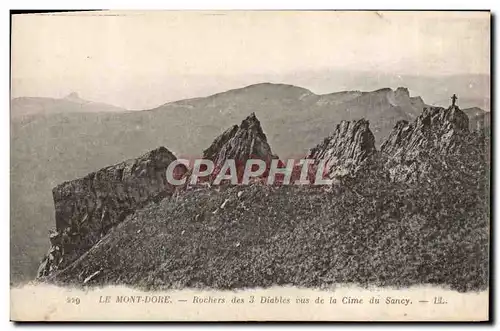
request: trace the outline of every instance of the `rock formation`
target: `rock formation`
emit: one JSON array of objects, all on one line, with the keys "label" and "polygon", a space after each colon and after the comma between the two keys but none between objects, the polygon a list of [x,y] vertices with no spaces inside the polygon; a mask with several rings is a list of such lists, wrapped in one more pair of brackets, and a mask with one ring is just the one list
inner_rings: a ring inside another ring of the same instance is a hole
[{"label": "rock formation", "polygon": [[222,149],[236,134],[239,128],[237,124],[228,129],[215,139],[212,143],[209,148],[206,149],[203,153],[203,159],[209,159],[215,162],[219,157],[219,155]]},{"label": "rock formation", "polygon": [[[51,247],[38,270],[38,277],[46,276],[54,271],[65,267],[83,254],[101,239],[111,228],[124,220],[129,214],[151,202],[158,201],[172,194],[175,188],[166,181],[166,170],[169,164],[177,158],[163,146],[147,153],[136,159],[128,160],[115,165],[109,166],[82,178],[60,184],[53,189],[53,197],[55,206],[56,230],[50,234]],[[179,175],[186,171],[185,166],[179,165],[176,169]]]},{"label": "rock formation", "polygon": [[272,159],[279,158],[273,154],[270,146],[267,141],[267,138],[255,113],[251,113],[247,118],[243,120],[240,126],[235,125],[227,130],[213,141],[210,147],[203,152],[203,158],[214,161],[215,169],[212,175],[216,175],[223,165],[226,160],[231,159],[235,160],[238,172],[242,171],[248,159],[257,159],[264,160],[268,165]]},{"label": "rock formation", "polygon": [[439,107],[433,107],[425,108],[422,114],[416,118],[414,122],[410,123],[406,121],[398,121],[388,138],[381,146],[381,151],[389,160],[386,166],[389,170],[392,178],[396,180],[409,181],[417,180],[421,173],[425,171],[425,158],[432,154],[445,154],[457,152],[462,141],[462,136],[469,132],[469,120],[466,114],[456,106],[452,106],[447,109]]},{"label": "rock formation", "polygon": [[329,178],[338,177],[355,174],[363,165],[368,158],[376,152],[375,145],[375,138],[369,128],[369,121],[362,119],[355,121],[343,121],[337,125],[335,131],[320,144],[310,150],[305,158],[310,159],[315,159],[317,165],[322,160],[326,161],[324,176]]}]

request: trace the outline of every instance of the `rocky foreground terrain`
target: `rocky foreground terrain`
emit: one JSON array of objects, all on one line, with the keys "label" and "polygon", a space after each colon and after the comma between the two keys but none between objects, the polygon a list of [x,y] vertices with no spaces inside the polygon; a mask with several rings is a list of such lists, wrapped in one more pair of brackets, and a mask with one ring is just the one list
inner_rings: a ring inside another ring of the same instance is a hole
[{"label": "rocky foreground terrain", "polygon": [[[128,159],[134,159],[162,145],[179,158],[200,158],[212,140],[254,112],[265,132],[267,142],[272,149],[272,153],[283,159],[304,157],[312,147],[322,142],[343,121],[351,122],[363,119],[369,122],[369,130],[375,138],[375,146],[378,151],[400,119],[412,123],[426,105],[433,104],[435,99],[428,99],[427,94],[416,94],[418,90],[403,88],[378,88],[382,86],[401,86],[403,82],[395,81],[388,85],[374,84],[376,90],[358,91],[353,90],[324,94],[316,94],[309,90],[296,86],[281,84],[257,84],[204,97],[171,102],[155,109],[139,111],[127,111],[88,101],[72,93],[63,99],[21,98],[12,100],[11,109],[11,234],[10,248],[11,256],[11,280],[14,284],[35,278],[41,256],[48,250],[47,233],[54,225],[54,205],[52,189],[61,183],[84,177],[88,174]],[[478,109],[464,109],[472,104],[482,107],[480,102],[465,102],[470,83],[458,89],[456,80],[441,82],[458,93],[463,111],[470,117],[470,128],[475,129],[483,124],[489,127],[489,113]],[[442,102],[449,103],[449,93],[441,87]],[[417,95],[425,96],[425,101]]]},{"label": "rocky foreground terrain", "polygon": [[[335,180],[332,185],[267,185],[261,180],[255,180],[249,185],[187,185],[172,188],[161,174],[176,157],[163,147],[136,159],[105,168],[84,178],[62,184],[53,189],[56,212],[56,229],[50,236],[52,246],[41,264],[38,274],[38,281],[81,286],[126,285],[149,289],[188,287],[226,289],[288,285],[307,287],[325,287],[351,282],[363,286],[385,286],[398,287],[425,284],[437,285],[460,291],[477,291],[487,288],[489,267],[489,135],[482,130],[470,132],[468,116],[456,106],[446,108],[428,107],[411,122],[399,121],[378,151],[368,120],[342,121],[332,128],[332,133],[303,156],[318,161],[327,160],[326,175]],[[230,158],[242,160],[252,157],[267,161],[275,158],[259,120],[252,114],[240,124],[227,130],[205,150],[204,155],[217,163]],[[190,169],[182,169],[178,176],[190,176]]]}]

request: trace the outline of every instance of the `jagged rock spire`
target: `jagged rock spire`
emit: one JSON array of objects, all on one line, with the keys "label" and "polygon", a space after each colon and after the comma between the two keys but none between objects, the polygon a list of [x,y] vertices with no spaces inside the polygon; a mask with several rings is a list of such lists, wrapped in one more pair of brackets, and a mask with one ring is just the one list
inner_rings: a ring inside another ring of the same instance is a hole
[{"label": "jagged rock spire", "polygon": [[331,178],[356,173],[365,162],[365,160],[376,152],[374,135],[369,128],[369,122],[364,119],[354,121],[343,121],[337,125],[333,133],[321,143],[309,151],[306,158],[311,159],[315,159],[317,164],[322,160],[326,160],[326,172],[324,175]]},{"label": "jagged rock spire", "polygon": [[386,154],[393,156],[397,154],[414,154],[430,148],[438,148],[440,152],[448,151],[456,145],[456,137],[461,134],[468,132],[469,121],[467,115],[456,106],[452,106],[447,109],[436,107],[425,108],[421,115],[417,117],[413,123],[405,121],[399,121],[396,125],[386,141],[381,145],[381,151]]},{"label": "jagged rock spire", "polygon": [[251,113],[248,117],[243,120],[240,126],[235,125],[227,130],[213,141],[210,147],[203,152],[203,157],[214,162],[216,169],[221,167],[225,160],[229,159],[233,159],[240,163],[244,163],[249,159],[261,159],[267,161],[277,157],[273,154],[271,148],[267,142],[267,138],[255,113]]},{"label": "jagged rock spire", "polygon": [[405,181],[410,181],[417,180],[420,174],[425,167],[425,160],[428,155],[433,154],[442,154],[455,153],[459,148],[463,140],[463,135],[469,133],[469,120],[466,114],[456,106],[451,106],[447,109],[438,107],[425,108],[421,115],[417,117],[413,123],[405,121],[399,121],[394,128],[385,142],[381,145],[381,152],[390,159],[386,165],[389,170],[393,179]]}]

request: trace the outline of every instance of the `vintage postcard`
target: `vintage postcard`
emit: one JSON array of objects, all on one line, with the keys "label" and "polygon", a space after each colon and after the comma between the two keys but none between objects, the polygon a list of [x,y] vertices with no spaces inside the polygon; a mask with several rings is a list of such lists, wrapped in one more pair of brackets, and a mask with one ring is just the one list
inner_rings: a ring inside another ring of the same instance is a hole
[{"label": "vintage postcard", "polygon": [[81,11],[11,15],[11,124],[10,317],[15,321],[489,321],[490,243],[490,11]]}]

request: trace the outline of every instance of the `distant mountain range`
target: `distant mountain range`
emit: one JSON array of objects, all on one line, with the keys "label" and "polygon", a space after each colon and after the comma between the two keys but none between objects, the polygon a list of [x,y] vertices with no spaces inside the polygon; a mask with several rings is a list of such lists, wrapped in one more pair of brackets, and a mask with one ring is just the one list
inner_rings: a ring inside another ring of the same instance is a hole
[{"label": "distant mountain range", "polygon": [[83,112],[122,112],[127,110],[125,109],[104,103],[88,101],[81,98],[79,96],[75,91],[64,98],[59,99],[40,97],[24,97],[14,98],[11,102],[11,115],[14,119],[27,116],[42,114],[72,113]]},{"label": "distant mountain range", "polygon": [[449,105],[451,95],[456,94],[459,98],[459,106],[463,109],[473,107],[479,107],[487,111],[490,111],[490,75],[480,74],[460,74],[437,76],[413,75],[409,75],[390,73],[381,73],[371,74],[364,72],[340,71],[312,71],[284,77],[282,81],[286,81],[299,86],[306,86],[317,93],[326,93],[330,91],[335,91],[350,90],[354,87],[358,89],[367,91],[374,90],[380,87],[388,87],[395,88],[399,86],[403,86],[409,89],[412,94],[421,96],[429,105],[446,107]]},{"label": "distant mountain range", "polygon": [[459,74],[438,76],[410,75],[380,72],[375,73],[333,70],[315,70],[290,74],[280,77],[264,77],[256,76],[253,81],[283,82],[285,81],[297,86],[306,86],[317,94],[324,94],[333,91],[347,91],[355,89],[365,91],[377,90],[381,87],[389,87],[394,89],[401,85],[408,88],[412,95],[421,96],[429,105],[445,107],[449,105],[451,95],[456,93],[459,97],[459,103],[461,108],[479,107],[485,110],[490,111],[490,76],[483,74]]},{"label": "distant mountain range", "polygon": [[[413,121],[427,104],[419,96],[410,96],[408,89],[402,87],[395,89],[385,88],[370,92],[348,91],[319,95],[303,88],[291,85],[263,83],[232,90],[206,97],[171,102],[147,111],[130,111],[109,105],[84,101],[74,93],[63,99],[35,98],[19,98],[12,100],[11,145],[11,247],[13,280],[33,278],[41,258],[47,249],[46,234],[54,223],[54,210],[52,196],[52,188],[64,181],[74,179],[111,164],[135,157],[160,146],[165,146],[177,156],[197,157],[225,130],[254,112],[266,129],[267,139],[273,150],[280,158],[302,157],[323,138],[329,136],[341,120],[368,119],[377,149],[399,120]],[[474,109],[469,114],[481,114],[478,109]]]},{"label": "distant mountain range", "polygon": [[478,107],[472,107],[463,110],[467,115],[469,118],[469,128],[472,130],[479,129],[484,127],[489,128],[491,124],[491,114],[489,111],[485,111]]}]

